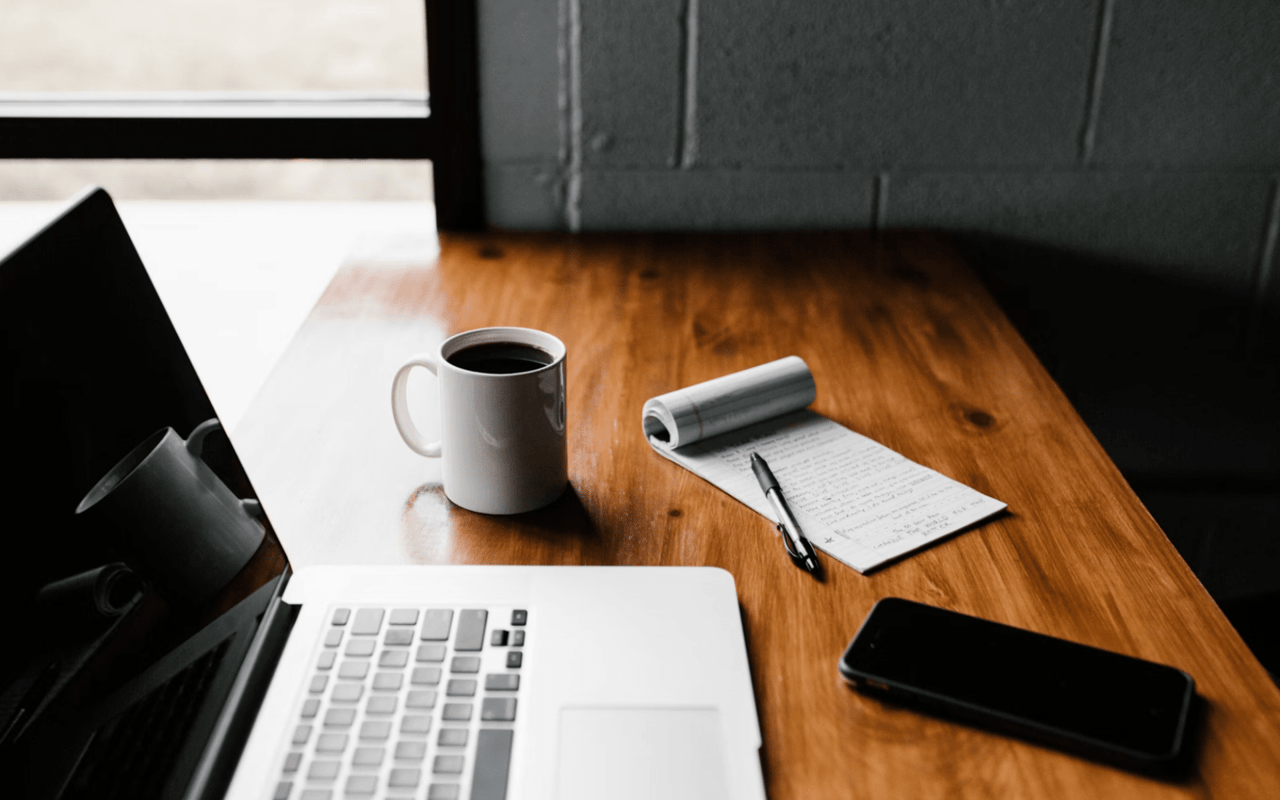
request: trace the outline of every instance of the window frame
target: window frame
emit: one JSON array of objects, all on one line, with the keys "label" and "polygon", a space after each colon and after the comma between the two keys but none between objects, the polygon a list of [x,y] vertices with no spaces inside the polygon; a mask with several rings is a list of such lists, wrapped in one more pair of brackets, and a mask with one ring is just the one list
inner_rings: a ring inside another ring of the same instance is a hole
[{"label": "window frame", "polygon": [[425,0],[428,88],[426,97],[417,103],[403,97],[333,93],[210,93],[21,95],[0,96],[0,159],[431,159],[438,229],[445,230],[480,228],[484,223],[479,144],[476,0]]}]

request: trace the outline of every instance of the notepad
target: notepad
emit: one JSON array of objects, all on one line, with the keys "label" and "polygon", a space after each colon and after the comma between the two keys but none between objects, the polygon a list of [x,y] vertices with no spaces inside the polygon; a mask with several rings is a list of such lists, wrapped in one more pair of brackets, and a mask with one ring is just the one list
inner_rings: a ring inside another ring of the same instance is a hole
[{"label": "notepad", "polygon": [[994,515],[1007,505],[918,463],[807,408],[816,397],[816,384],[804,360],[793,356],[649,399],[643,407],[643,430],[655,451],[715,485],[766,518],[778,522],[750,467],[750,452],[758,452],[769,464],[810,543],[862,573]]}]

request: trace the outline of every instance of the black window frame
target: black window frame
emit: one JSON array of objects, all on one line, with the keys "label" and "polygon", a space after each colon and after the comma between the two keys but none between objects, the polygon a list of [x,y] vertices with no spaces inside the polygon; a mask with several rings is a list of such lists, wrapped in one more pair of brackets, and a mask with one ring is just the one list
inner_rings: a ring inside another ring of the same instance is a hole
[{"label": "black window frame", "polygon": [[127,107],[103,108],[101,104],[49,103],[43,113],[38,104],[27,104],[22,114],[0,115],[0,159],[430,159],[433,163],[434,199],[439,230],[476,229],[484,225],[480,169],[476,0],[425,0],[428,71],[427,114],[361,114],[359,103],[349,104],[354,112],[346,114],[340,100],[322,116],[315,113],[314,103],[267,102],[252,113],[225,114],[193,92],[189,104],[170,95],[165,115],[144,111],[134,116]]}]

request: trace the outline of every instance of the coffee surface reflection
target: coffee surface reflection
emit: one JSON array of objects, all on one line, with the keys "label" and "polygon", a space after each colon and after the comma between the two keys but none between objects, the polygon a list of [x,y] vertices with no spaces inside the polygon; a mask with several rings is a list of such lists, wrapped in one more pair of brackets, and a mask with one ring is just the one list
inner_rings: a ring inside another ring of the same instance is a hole
[{"label": "coffee surface reflection", "polygon": [[538,370],[552,363],[554,359],[552,355],[538,348],[515,342],[494,342],[475,345],[461,349],[448,357],[447,361],[454,366],[468,371],[486,374],[513,374]]}]

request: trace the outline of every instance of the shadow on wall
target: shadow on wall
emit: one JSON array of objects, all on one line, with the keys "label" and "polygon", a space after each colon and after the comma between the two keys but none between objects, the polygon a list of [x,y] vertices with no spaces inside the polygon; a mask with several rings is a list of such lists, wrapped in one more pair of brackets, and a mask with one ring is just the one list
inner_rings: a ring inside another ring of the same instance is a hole
[{"label": "shadow on wall", "polygon": [[1256,307],[1252,298],[1209,287],[1176,282],[1135,265],[1100,261],[1055,249],[997,237],[965,235],[961,243],[996,298],[1191,567],[1271,673],[1280,674],[1280,410],[1279,358],[1280,324],[1274,310]]}]

